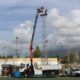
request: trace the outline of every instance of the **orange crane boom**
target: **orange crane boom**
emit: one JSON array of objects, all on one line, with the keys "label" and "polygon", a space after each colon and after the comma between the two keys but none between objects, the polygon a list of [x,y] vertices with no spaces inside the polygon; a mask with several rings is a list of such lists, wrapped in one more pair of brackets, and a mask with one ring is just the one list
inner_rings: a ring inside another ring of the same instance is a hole
[{"label": "orange crane boom", "polygon": [[44,7],[40,7],[42,8],[37,9],[37,13],[35,19],[33,29],[33,31],[30,44],[30,61],[32,66],[33,64],[33,43],[35,32],[37,23],[38,15],[39,14],[41,16],[46,16],[47,14],[47,9],[44,9]]},{"label": "orange crane boom", "polygon": [[35,31],[37,23],[38,15],[38,11],[35,18],[34,26],[33,27],[33,31],[31,40],[30,45],[30,59],[31,65],[33,62],[33,53],[32,55],[33,51],[33,41],[35,33]]}]

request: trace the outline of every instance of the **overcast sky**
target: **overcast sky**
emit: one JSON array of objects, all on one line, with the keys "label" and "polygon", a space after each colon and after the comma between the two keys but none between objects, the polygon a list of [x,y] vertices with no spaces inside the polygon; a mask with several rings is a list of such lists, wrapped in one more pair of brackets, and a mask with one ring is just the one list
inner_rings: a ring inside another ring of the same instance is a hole
[{"label": "overcast sky", "polygon": [[[15,50],[16,46],[15,44],[16,36],[18,36],[19,37],[18,42],[18,48],[19,53],[29,53],[29,45],[31,37],[33,25],[34,25],[34,21],[36,13],[36,9],[42,6],[43,6],[48,9],[48,15],[46,19],[46,27],[47,34],[46,36],[48,40],[47,47],[53,49],[59,45],[59,43],[62,43],[62,45],[71,47],[76,46],[80,46],[80,0],[0,0],[0,54],[2,54],[4,53],[5,55],[10,54],[15,54]],[[35,38],[34,42],[35,46],[38,45],[42,46],[42,25],[41,18],[39,18],[38,21],[36,32]],[[4,46],[5,48],[5,49],[3,48]]]}]

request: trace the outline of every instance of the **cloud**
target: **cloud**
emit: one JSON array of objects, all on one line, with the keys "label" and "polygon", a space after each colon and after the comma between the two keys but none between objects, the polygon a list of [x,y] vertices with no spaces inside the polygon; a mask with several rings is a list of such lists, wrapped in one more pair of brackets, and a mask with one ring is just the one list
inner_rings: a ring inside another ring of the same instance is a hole
[{"label": "cloud", "polygon": [[[29,50],[30,42],[32,34],[32,27],[33,23],[30,21],[28,20],[26,21],[18,26],[18,27],[13,30],[14,35],[14,39],[12,40],[13,46],[17,46],[16,45],[16,36],[17,38],[18,36],[17,43],[18,52],[21,53],[25,54],[25,52],[28,56],[29,54]],[[15,47],[14,48],[15,50]],[[14,44],[15,44],[15,45],[14,45]]]},{"label": "cloud", "polygon": [[[30,0],[6,0],[8,1],[4,0],[0,0],[0,6],[4,7],[3,6],[4,4],[5,8],[7,7],[11,7],[19,5],[25,5],[32,4],[37,4],[35,5],[46,2],[48,0],[34,0],[28,1]],[[27,4],[27,3],[28,3],[29,4]]]},{"label": "cloud", "polygon": [[[68,14],[63,16],[60,14],[58,9],[54,8],[52,9],[51,9],[49,13],[48,18],[49,25],[51,25],[53,30],[54,31],[57,33],[53,33],[53,35],[50,40],[55,39],[56,39],[56,44],[59,42],[63,43],[63,45],[72,46],[79,46],[80,44],[80,10],[71,10]],[[54,34],[56,37],[57,38],[54,38]]]},{"label": "cloud", "polygon": [[9,55],[8,50],[11,50],[9,49],[10,43],[11,42],[4,40],[0,40],[0,55],[3,55],[1,56],[6,55],[4,56]]},{"label": "cloud", "polygon": [[[8,48],[8,52],[6,53],[15,53],[16,36],[18,36],[19,37],[18,42],[19,49],[22,54],[22,52],[25,53],[22,51],[29,51],[29,42],[31,38],[32,31],[31,29],[32,25],[33,25],[31,21],[28,21],[28,19],[29,19],[33,20],[35,15],[35,12],[37,8],[44,5],[47,8],[52,10],[49,11],[48,16],[48,22],[49,24],[47,25],[51,26],[49,30],[52,30],[47,32],[50,33],[47,38],[48,40],[48,47],[51,48],[55,48],[59,42],[63,43],[63,45],[71,46],[75,46],[80,45],[80,12],[79,8],[80,9],[79,5],[80,1],[78,0],[74,1],[76,0],[0,0],[0,7],[1,11],[0,16],[1,27],[0,28],[1,31],[0,32],[1,33],[0,38],[6,37],[4,38],[9,40],[10,41],[5,40],[1,40],[1,46],[6,46],[3,44],[6,44]],[[12,38],[12,40],[11,41],[8,39]],[[13,29],[13,35],[11,34],[12,32]],[[38,39],[35,43],[39,40],[41,39]],[[42,38],[40,37],[42,36],[38,37],[38,38]],[[42,42],[40,45],[42,46]],[[18,25],[18,26],[16,26],[14,25]],[[40,30],[36,31],[39,32],[39,31]],[[27,49],[27,50],[25,49],[26,47]],[[55,8],[54,8],[53,7],[57,7]],[[52,9],[50,8],[53,8],[54,9]],[[35,39],[37,38],[36,36]],[[26,20],[27,18],[27,22]],[[17,24],[21,24],[19,25]],[[5,31],[6,29],[6,33]]]},{"label": "cloud", "polygon": [[20,41],[24,41],[25,40],[27,42],[29,42],[31,38],[32,31],[31,27],[32,29],[32,22],[30,21],[26,21],[22,24],[20,24],[20,26],[14,29],[14,34],[16,38],[17,35]]},{"label": "cloud", "polygon": [[7,0],[7,3],[6,0],[0,0],[0,6],[4,6],[3,5],[8,7],[12,5],[13,6],[17,5],[23,1],[21,0]]},{"label": "cloud", "polygon": [[[1,44],[0,49],[0,53],[2,56],[4,52],[5,57],[6,55],[10,55],[17,56],[16,51],[16,48],[17,50],[18,52],[17,53],[20,55],[24,56],[28,56],[29,54],[29,49],[30,43],[32,32],[32,25],[33,25],[31,21],[28,20],[24,22],[18,26],[16,26],[16,27],[13,31],[13,35],[11,36],[13,36],[11,40],[11,41],[4,40],[0,40],[0,46]],[[16,36],[17,38],[18,36],[17,43],[16,42]],[[17,44],[17,48],[16,47],[16,43]]]},{"label": "cloud", "polygon": [[[48,40],[47,45],[46,43],[48,49],[52,49],[55,48],[53,49],[58,48],[56,47],[60,44],[58,43],[62,43],[62,45],[70,47],[76,46],[80,46],[80,17],[79,13],[80,15],[80,10],[72,10],[66,15],[62,15],[60,14],[58,9],[54,8],[50,10],[48,14],[47,21],[48,21],[47,24],[52,27],[48,27],[50,28],[52,32],[49,31],[50,34],[48,34],[47,39]],[[8,49],[7,53],[11,53],[12,51],[12,54],[17,53],[15,52],[16,50],[16,46],[15,48],[16,44],[16,36],[18,36],[18,43],[17,41],[18,45],[18,52],[20,53],[24,53],[22,54],[27,53],[29,53],[29,48],[31,37],[32,31],[32,27],[33,23],[30,21],[28,20],[24,22],[18,26],[17,25],[15,29],[14,27],[13,34],[14,34],[13,38],[11,42],[4,41],[3,43],[7,45]],[[42,43],[41,43],[37,45],[41,45],[39,46],[42,47]],[[2,40],[1,43],[0,43],[2,46]]]}]

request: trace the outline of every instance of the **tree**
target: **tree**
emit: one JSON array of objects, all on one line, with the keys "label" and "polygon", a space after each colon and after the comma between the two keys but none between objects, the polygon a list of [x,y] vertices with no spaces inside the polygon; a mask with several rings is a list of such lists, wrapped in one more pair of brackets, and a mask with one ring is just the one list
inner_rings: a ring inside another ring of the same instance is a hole
[{"label": "tree", "polygon": [[75,54],[72,52],[69,54],[69,63],[74,63],[75,62],[76,58]]},{"label": "tree", "polygon": [[68,63],[68,56],[64,56],[62,61],[60,62],[64,63]]},{"label": "tree", "polygon": [[2,58],[1,54],[0,56],[0,60]]},{"label": "tree", "polygon": [[36,46],[36,48],[33,52],[33,57],[37,58],[40,57],[40,53],[41,53],[39,46]]},{"label": "tree", "polygon": [[5,57],[7,58],[13,58],[13,56],[12,55],[8,55],[8,56]]},{"label": "tree", "polygon": [[80,51],[79,53],[79,64],[80,62]]}]

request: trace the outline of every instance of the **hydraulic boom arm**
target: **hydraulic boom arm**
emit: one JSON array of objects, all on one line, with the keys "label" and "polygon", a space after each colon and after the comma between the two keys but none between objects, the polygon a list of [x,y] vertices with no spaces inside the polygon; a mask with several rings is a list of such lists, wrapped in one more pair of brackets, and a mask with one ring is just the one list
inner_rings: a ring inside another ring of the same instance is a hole
[{"label": "hydraulic boom arm", "polygon": [[33,53],[32,55],[33,51],[32,53],[33,49],[33,41],[35,33],[37,23],[38,15],[38,11],[35,18],[34,26],[33,27],[33,31],[31,40],[30,45],[30,61],[32,65],[33,61]]},{"label": "hydraulic boom arm", "polygon": [[39,14],[41,16],[46,16],[47,14],[47,9],[44,9],[44,7],[40,7],[42,8],[37,9],[37,13],[35,18],[35,22],[34,23],[32,36],[30,44],[30,61],[32,65],[33,63],[33,53],[32,55],[33,51],[32,53],[33,49],[33,43],[35,32],[37,23],[38,15]]}]

